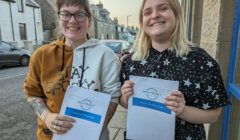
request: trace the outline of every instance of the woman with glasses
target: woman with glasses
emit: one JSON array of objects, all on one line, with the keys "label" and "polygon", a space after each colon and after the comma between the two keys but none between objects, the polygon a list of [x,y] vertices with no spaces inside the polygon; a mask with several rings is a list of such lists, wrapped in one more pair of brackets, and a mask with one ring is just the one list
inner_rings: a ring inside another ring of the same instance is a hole
[{"label": "woman with glasses", "polygon": [[[179,86],[178,91],[172,91],[170,95],[165,98],[165,106],[176,114],[175,136],[175,140],[205,140],[206,138],[203,123],[211,123],[217,120],[221,113],[223,107],[229,104],[228,96],[227,96],[222,79],[219,66],[215,60],[204,50],[198,47],[194,47],[192,43],[188,41],[185,31],[185,24],[184,24],[180,5],[178,0],[142,0],[139,17],[140,26],[140,30],[135,42],[133,54],[128,57],[123,61],[122,68],[122,74],[121,78],[123,85],[121,89],[122,93],[120,100],[121,105],[127,108],[129,104],[128,100],[134,93],[133,87],[134,83],[128,79],[130,75],[142,76],[174,81],[179,81]],[[153,127],[145,125],[144,130]],[[142,139],[148,139],[143,137],[148,134],[141,134]],[[157,129],[155,133],[160,133]]]},{"label": "woman with glasses", "polygon": [[112,117],[116,109],[120,94],[120,82],[119,78],[120,68],[120,64],[118,59],[114,53],[107,47],[98,44],[98,41],[94,39],[90,39],[87,33],[91,23],[91,15],[88,0],[55,0],[56,7],[60,29],[64,37],[36,50],[31,58],[29,66],[29,72],[25,80],[24,86],[24,90],[28,103],[32,106],[38,117],[38,125],[37,136],[38,140],[50,140],[53,133],[59,134],[63,134],[65,133],[74,126],[74,119],[59,114],[65,92],[68,86],[75,86],[102,92],[111,95],[111,102],[109,106],[102,132],[100,139],[105,140],[109,140],[108,131],[106,127],[109,121]]}]

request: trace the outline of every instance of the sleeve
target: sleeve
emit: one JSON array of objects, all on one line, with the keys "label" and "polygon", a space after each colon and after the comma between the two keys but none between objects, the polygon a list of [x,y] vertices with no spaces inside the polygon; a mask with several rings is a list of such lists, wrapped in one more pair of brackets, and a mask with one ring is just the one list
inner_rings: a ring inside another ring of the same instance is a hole
[{"label": "sleeve", "polygon": [[128,56],[124,59],[123,60],[121,69],[120,76],[121,85],[123,85],[124,81],[129,80],[129,75],[127,71],[127,63],[129,56]]},{"label": "sleeve", "polygon": [[23,89],[26,96],[27,97],[33,96],[40,97],[44,98],[45,96],[43,92],[43,90],[41,84],[40,78],[41,70],[41,49],[37,49],[31,57],[30,60],[29,66],[29,70],[24,82]]},{"label": "sleeve", "polygon": [[231,103],[230,102],[225,89],[222,78],[220,68],[216,61],[206,52],[203,50],[201,51],[202,55],[198,55],[203,57],[202,58],[201,64],[198,65],[200,73],[199,71],[201,93],[199,97],[198,96],[199,100],[197,103],[197,107],[204,109],[212,109],[222,107],[227,105]]},{"label": "sleeve", "polygon": [[112,96],[111,98],[111,102],[118,103],[119,103],[119,98],[121,94],[120,91],[121,84],[120,81],[120,76],[119,78],[121,66],[120,62],[118,58],[115,58],[108,64],[104,67],[103,72],[101,77],[102,81],[102,86],[101,84],[102,90],[103,92],[108,93]]}]

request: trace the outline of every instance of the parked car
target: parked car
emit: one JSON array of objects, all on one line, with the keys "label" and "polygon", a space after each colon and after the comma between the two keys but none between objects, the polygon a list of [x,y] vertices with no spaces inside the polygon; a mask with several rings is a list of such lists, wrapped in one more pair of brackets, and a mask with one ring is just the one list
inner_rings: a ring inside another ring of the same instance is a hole
[{"label": "parked car", "polygon": [[122,40],[100,40],[100,43],[105,45],[112,49],[117,55],[119,57],[120,57],[125,54],[129,53],[130,49],[131,51],[131,46],[129,42]]},{"label": "parked car", "polygon": [[29,64],[29,60],[31,55],[29,51],[27,50],[21,49],[7,42],[1,41],[0,42],[0,67],[5,66],[16,65],[27,66]]}]

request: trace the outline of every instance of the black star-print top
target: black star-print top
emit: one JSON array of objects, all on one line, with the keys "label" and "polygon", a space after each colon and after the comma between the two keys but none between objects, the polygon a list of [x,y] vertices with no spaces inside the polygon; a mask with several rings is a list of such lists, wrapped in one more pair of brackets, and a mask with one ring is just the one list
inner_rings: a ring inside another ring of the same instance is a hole
[{"label": "black star-print top", "polygon": [[[186,101],[186,105],[196,107],[202,109],[212,109],[221,107],[230,104],[228,97],[226,93],[220,72],[219,66],[216,62],[207,52],[200,48],[195,47],[191,47],[191,50],[188,55],[181,57],[176,57],[175,49],[171,48],[167,49],[163,52],[159,52],[153,48],[150,48],[149,54],[148,58],[142,61],[135,61],[131,60],[131,56],[128,56],[123,62],[122,66],[121,79],[122,83],[129,79],[129,75],[143,76],[169,80],[179,81],[179,89],[184,95]],[[181,119],[176,117],[175,138],[177,140],[205,140],[206,138],[205,132],[203,124],[195,124],[187,122]]]}]

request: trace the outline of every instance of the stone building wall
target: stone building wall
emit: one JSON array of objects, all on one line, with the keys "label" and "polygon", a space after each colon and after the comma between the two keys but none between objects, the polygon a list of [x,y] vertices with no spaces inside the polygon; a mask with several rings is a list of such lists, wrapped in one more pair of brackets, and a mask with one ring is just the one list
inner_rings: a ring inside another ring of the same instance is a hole
[{"label": "stone building wall", "polygon": [[218,51],[219,40],[218,39],[219,26],[220,22],[219,23],[220,17],[220,9],[221,1],[219,0],[204,0],[203,5],[202,23],[201,42],[201,47],[205,49],[212,57],[216,58]]},{"label": "stone building wall", "polygon": [[[192,0],[193,4],[192,19],[193,19],[192,24],[192,32],[191,34],[194,42],[196,41],[197,45],[200,44],[199,46],[205,49],[218,63],[220,67],[222,76],[225,84],[227,79],[230,53],[232,37],[233,24],[235,13],[236,0],[200,0],[196,1]],[[233,109],[231,112],[231,116],[229,134],[229,140],[240,139],[240,133],[239,135],[240,125],[240,118],[239,120],[240,113],[239,111],[240,103],[233,98],[232,105]],[[223,114],[218,120],[218,121],[210,125],[208,135],[209,133],[208,140],[217,140],[221,139],[222,130]],[[189,0],[183,0],[183,9],[184,7],[186,12],[187,7],[190,2]],[[239,66],[236,73],[236,79],[240,77],[239,70]],[[236,65],[240,66],[240,61],[238,56],[238,61]],[[189,16],[189,13],[185,12],[185,16]],[[197,41],[200,40],[200,43]]]},{"label": "stone building wall", "polygon": [[57,26],[57,20],[56,13],[53,6],[54,2],[53,0],[47,0],[49,1],[43,0],[34,0],[40,5],[41,5],[42,18],[43,28],[44,31],[48,31],[48,36],[47,40],[54,40],[56,37],[55,30]]}]

